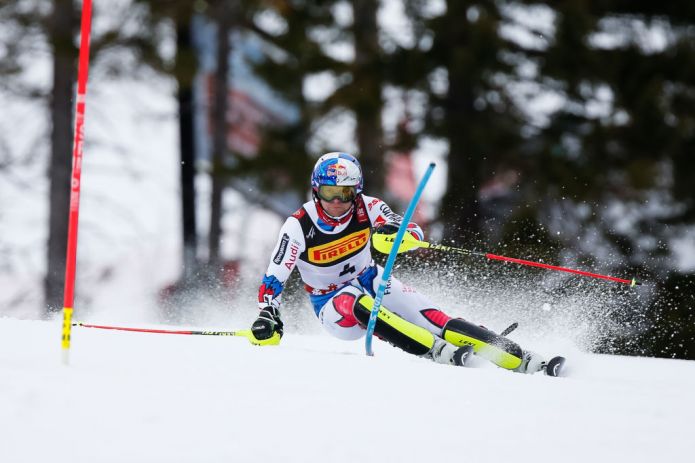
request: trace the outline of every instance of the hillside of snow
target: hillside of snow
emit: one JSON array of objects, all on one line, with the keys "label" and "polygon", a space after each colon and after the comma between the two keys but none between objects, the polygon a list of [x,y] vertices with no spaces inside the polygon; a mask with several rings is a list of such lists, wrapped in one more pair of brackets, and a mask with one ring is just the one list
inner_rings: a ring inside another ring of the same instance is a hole
[{"label": "hillside of snow", "polygon": [[311,335],[288,332],[279,347],[254,347],[242,338],[130,333],[74,327],[69,366],[61,364],[60,321],[33,321],[1,318],[0,327],[0,461],[8,463],[35,462],[263,462],[385,462],[452,461],[493,462],[686,461],[690,453],[690,427],[695,411],[695,362],[587,354],[569,345],[542,345],[544,354],[564,353],[569,358],[566,378],[508,373],[476,357],[468,369],[441,365],[407,355],[377,340],[374,357],[365,357],[363,342],[343,342],[322,334]]}]

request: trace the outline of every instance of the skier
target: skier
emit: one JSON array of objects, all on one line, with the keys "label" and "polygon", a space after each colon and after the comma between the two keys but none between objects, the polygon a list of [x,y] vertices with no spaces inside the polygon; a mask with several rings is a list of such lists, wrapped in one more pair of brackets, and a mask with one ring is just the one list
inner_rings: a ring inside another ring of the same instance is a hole
[{"label": "skier", "polygon": [[[311,174],[312,198],[284,222],[259,290],[258,301],[260,312],[251,329],[258,344],[277,344],[284,332],[279,310],[284,283],[294,268],[298,268],[316,314],[323,327],[332,335],[345,340],[356,340],[364,335],[383,268],[373,262],[370,249],[371,233],[395,234],[403,218],[395,213],[380,199],[363,194],[363,177],[359,161],[349,153],[331,152],[319,157]],[[439,363],[462,366],[473,352],[503,368],[524,373],[533,373],[543,370],[550,375],[559,374],[559,367],[549,366],[544,358],[485,328],[459,318],[450,317],[424,295],[392,276],[383,298],[374,331],[376,336],[409,353],[427,358]],[[407,232],[419,241],[425,238],[418,224],[408,223]]]}]

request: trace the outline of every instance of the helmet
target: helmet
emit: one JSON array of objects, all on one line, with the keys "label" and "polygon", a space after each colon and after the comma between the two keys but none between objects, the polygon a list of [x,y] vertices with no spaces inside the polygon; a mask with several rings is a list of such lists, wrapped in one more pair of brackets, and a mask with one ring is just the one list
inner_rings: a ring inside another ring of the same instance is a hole
[{"label": "helmet", "polygon": [[317,161],[314,167],[311,178],[312,189],[317,195],[320,185],[350,186],[354,186],[357,194],[361,194],[363,187],[363,179],[361,166],[356,158],[349,154],[341,152],[333,152],[322,155]]}]

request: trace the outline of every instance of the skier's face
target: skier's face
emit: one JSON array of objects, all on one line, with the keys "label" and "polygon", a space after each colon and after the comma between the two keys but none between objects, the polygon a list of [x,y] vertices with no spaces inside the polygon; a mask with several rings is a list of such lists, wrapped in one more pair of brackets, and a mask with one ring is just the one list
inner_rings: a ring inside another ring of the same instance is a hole
[{"label": "skier's face", "polygon": [[346,213],[350,208],[352,206],[352,202],[343,202],[337,198],[332,199],[334,200],[328,201],[321,199],[321,205],[328,214],[333,217],[339,217]]}]

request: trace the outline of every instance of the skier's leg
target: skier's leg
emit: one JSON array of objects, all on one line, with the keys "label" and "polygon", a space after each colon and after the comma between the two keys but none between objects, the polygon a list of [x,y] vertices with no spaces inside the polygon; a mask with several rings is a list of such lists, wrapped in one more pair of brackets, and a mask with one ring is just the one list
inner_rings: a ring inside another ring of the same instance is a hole
[{"label": "skier's leg", "polygon": [[524,353],[519,345],[508,339],[498,335],[492,331],[459,318],[452,318],[445,323],[442,329],[442,337],[451,343],[458,346],[469,345],[473,346],[476,354],[488,360],[505,369],[516,370],[523,366]]},{"label": "skier's leg", "polygon": [[[422,327],[409,321],[381,306],[378,313],[374,331],[376,336],[405,351],[412,354],[429,358],[439,363],[447,363],[457,365],[464,365],[467,359],[472,353],[472,349],[468,346],[454,346]],[[369,294],[363,294],[356,299],[354,310],[354,315],[363,326],[367,326],[374,303],[374,299]]]},{"label": "skier's leg", "polygon": [[[384,304],[388,309],[402,318],[457,346],[472,346],[476,354],[503,368],[528,373],[535,372],[546,363],[543,358],[530,351],[523,351],[518,344],[487,329],[461,319],[452,318],[444,312],[426,296],[411,287],[404,284],[395,277],[391,277],[390,282],[383,299]],[[380,266],[369,281],[360,280],[360,283],[372,293],[376,291],[377,281],[383,269]]]},{"label": "skier's leg", "polygon": [[[381,306],[374,332],[376,336],[407,352],[415,355],[427,357],[440,363],[450,363],[461,365],[465,362],[465,357],[472,352],[450,344],[421,327],[407,321]],[[353,286],[349,286],[340,290],[322,306],[318,316],[324,328],[332,335],[344,340],[354,340],[364,335],[364,328],[367,324],[373,305],[373,299],[359,288]]]},{"label": "skier's leg", "polygon": [[353,310],[355,302],[362,293],[358,288],[350,286],[340,291],[323,305],[318,314],[318,317],[324,329],[333,336],[345,340],[355,340],[365,335],[365,331],[354,316]]},{"label": "skier's leg", "polygon": [[[407,352],[416,355],[425,355],[431,351],[435,343],[435,335],[423,328],[406,320],[383,306],[380,307],[374,332],[379,337]],[[363,294],[355,301],[354,314],[357,319],[364,326],[368,325],[369,318],[374,304],[374,300],[371,296]]]},{"label": "skier's leg", "polygon": [[[353,286],[349,286],[340,290],[324,304],[318,315],[323,327],[332,335],[338,338],[346,340],[356,340],[364,335],[373,303],[373,299],[369,296],[358,305],[358,300],[366,295],[358,288]],[[382,307],[379,316],[375,330],[375,334],[407,352],[417,355],[425,355],[434,347],[435,336],[423,328],[408,322]]]},{"label": "skier's leg", "polygon": [[[440,310],[429,298],[412,287],[404,284],[397,278],[392,276],[384,294],[383,303],[389,310],[404,319],[427,330],[436,336],[441,336],[443,326],[451,317]],[[367,282],[361,278],[360,282],[367,292],[374,298],[383,268],[377,266],[377,270]]]},{"label": "skier's leg", "polygon": [[[535,362],[528,362],[524,357],[524,353],[519,345],[487,329],[461,319],[454,319],[441,310],[430,299],[413,288],[406,285],[396,278],[392,277],[384,297],[384,305],[404,319],[423,328],[457,346],[472,346],[476,354],[503,368],[520,371],[525,371],[525,365],[535,366]],[[383,271],[379,266],[377,276]],[[376,286],[376,276],[371,286]]]}]

